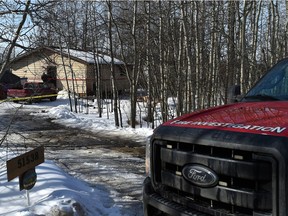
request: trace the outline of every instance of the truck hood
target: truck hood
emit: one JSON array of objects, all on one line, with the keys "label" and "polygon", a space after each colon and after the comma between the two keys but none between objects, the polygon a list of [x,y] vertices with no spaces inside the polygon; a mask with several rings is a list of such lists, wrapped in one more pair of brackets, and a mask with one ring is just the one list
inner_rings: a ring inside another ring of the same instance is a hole
[{"label": "truck hood", "polygon": [[237,132],[258,134],[280,136],[288,136],[288,102],[284,101],[278,102],[273,101],[271,102],[244,102],[226,105],[184,115],[175,119],[169,121],[163,124],[165,126],[169,126],[189,128],[195,128],[210,129],[232,131]]}]

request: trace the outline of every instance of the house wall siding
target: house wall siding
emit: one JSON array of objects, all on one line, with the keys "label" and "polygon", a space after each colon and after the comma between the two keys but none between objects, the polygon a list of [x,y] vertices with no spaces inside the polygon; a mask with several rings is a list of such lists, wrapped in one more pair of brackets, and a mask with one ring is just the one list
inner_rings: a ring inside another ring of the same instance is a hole
[{"label": "house wall siding", "polygon": [[[110,65],[100,65],[101,77],[101,88],[102,92],[111,92],[112,90],[111,77],[111,72]],[[115,72],[116,86],[119,91],[123,91],[124,90],[129,89],[129,83],[126,76],[121,75],[119,66],[115,65],[114,68]],[[96,78],[97,74],[97,70],[96,70],[94,65],[89,65],[87,71],[87,90],[93,90],[93,84],[97,82]]]},{"label": "house wall siding", "polygon": [[13,64],[11,68],[12,68],[12,73],[13,73],[21,78],[28,78],[30,82],[31,81],[41,81],[41,76],[44,71],[44,65],[47,65],[46,61],[42,58],[45,57],[39,54],[38,56],[36,53],[22,58],[20,60],[14,63]]},{"label": "house wall siding", "polygon": [[63,55],[63,59],[60,55],[54,53],[54,62],[56,63],[57,69],[57,87],[65,90],[69,90],[71,92],[76,92],[77,94],[84,95],[87,93],[86,84],[86,77],[87,65],[76,61],[72,59],[69,59],[64,56]]}]

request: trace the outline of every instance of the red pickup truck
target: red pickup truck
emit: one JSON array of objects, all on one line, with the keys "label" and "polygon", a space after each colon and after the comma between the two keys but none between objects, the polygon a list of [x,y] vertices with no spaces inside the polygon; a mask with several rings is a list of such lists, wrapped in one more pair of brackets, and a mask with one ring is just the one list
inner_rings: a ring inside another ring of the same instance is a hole
[{"label": "red pickup truck", "polygon": [[146,169],[148,176],[144,181],[143,194],[144,216],[163,215],[188,216],[288,216],[288,58],[281,61],[269,70],[241,100],[236,103],[225,105],[191,113],[166,122],[157,128],[146,147]]},{"label": "red pickup truck", "polygon": [[20,100],[29,100],[29,101],[33,100],[50,99],[50,101],[55,101],[57,98],[57,91],[48,86],[46,83],[38,82],[26,82],[23,86],[23,88],[21,89],[8,89],[7,92],[7,97],[10,98],[16,98]]}]

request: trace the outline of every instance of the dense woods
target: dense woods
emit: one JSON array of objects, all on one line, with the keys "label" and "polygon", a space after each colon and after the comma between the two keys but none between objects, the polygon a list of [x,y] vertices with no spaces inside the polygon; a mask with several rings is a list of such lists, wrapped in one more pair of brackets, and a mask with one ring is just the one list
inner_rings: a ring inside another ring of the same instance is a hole
[{"label": "dense woods", "polygon": [[[88,1],[84,0],[74,1],[67,0],[57,1],[28,1],[0,1],[1,30],[0,35],[0,52],[2,61],[1,72],[9,66],[9,60],[21,50],[27,50],[40,46],[49,46],[85,50],[106,53],[127,63],[133,65],[132,71],[127,74],[130,84],[131,116],[131,126],[135,127],[136,122],[135,118],[137,105],[137,89],[142,88],[148,91],[148,118],[152,118],[153,109],[156,101],[161,103],[162,121],[170,119],[169,113],[168,98],[172,97],[177,101],[176,110],[179,115],[195,110],[223,104],[227,102],[227,89],[236,84],[240,85],[244,94],[266,70],[279,60],[288,56],[288,42],[287,1],[269,0],[261,1],[206,1],[202,0],[194,1]],[[117,96],[117,88],[113,92],[115,123],[119,127]]]}]

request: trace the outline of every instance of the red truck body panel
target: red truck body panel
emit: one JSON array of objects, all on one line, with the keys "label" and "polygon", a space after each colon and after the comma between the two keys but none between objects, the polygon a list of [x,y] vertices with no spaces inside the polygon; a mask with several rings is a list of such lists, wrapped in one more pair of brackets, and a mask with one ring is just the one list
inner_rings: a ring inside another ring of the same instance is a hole
[{"label": "red truck body panel", "polygon": [[24,84],[23,89],[8,89],[7,92],[7,97],[18,98],[28,97],[39,96],[46,96],[47,94],[47,98],[53,98],[53,100],[56,99],[57,95],[56,96],[57,92],[56,90],[51,88],[47,85],[45,83],[37,82],[28,82]]},{"label": "red truck body panel", "polygon": [[213,129],[247,133],[252,133],[265,135],[284,136],[288,136],[288,101],[269,101],[267,102],[245,102],[227,105],[205,110],[203,111],[185,115],[165,123],[163,124],[166,126],[181,127],[196,128]]}]

